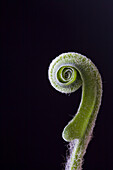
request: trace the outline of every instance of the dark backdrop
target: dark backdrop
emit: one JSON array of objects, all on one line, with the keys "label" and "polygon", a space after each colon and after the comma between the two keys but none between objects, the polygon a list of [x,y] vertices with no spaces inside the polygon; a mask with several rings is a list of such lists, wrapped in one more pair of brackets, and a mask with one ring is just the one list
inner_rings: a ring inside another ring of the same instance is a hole
[{"label": "dark backdrop", "polygon": [[81,89],[70,95],[65,95],[58,92],[52,88],[48,80],[48,67],[50,63],[55,57],[64,52],[77,52],[85,55],[93,61],[98,68],[102,76],[103,82],[103,98],[101,107],[93,134],[93,138],[88,147],[84,162],[83,169],[92,170],[109,170],[113,169],[113,115],[112,110],[113,104],[112,100],[113,90],[113,58],[113,0],[97,0],[93,1],[89,0],[84,1],[80,0],[46,0],[8,1],[2,0],[1,21],[1,35],[2,39],[1,52],[2,52],[0,72],[1,79],[0,84],[0,96],[1,100],[0,105],[0,170],[54,170],[61,170],[65,161],[67,146],[66,148],[67,143],[63,140],[61,136],[63,128],[76,112],[80,102],[81,94]]}]

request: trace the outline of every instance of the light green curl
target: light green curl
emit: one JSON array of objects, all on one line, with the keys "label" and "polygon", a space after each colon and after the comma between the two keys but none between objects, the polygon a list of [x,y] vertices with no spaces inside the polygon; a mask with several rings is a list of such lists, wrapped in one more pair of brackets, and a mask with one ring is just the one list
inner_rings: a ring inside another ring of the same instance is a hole
[{"label": "light green curl", "polygon": [[49,79],[52,86],[57,90],[63,93],[71,93],[75,91],[82,85],[82,96],[80,105],[77,112],[75,116],[68,124],[64,129],[62,135],[63,139],[66,141],[70,142],[71,148],[72,148],[70,158],[67,162],[66,166],[66,170],[81,170],[83,154],[84,155],[86,151],[86,149],[91,138],[92,133],[99,108],[100,107],[102,92],[102,84],[101,77],[96,67],[91,61],[91,60],[80,54],[72,52],[68,52],[70,53],[64,53],[55,58],[50,65],[48,73]]}]

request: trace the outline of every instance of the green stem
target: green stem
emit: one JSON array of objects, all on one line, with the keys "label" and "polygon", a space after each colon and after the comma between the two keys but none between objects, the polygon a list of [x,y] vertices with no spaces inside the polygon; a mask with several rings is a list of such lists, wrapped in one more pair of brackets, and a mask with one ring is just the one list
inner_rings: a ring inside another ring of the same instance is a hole
[{"label": "green stem", "polygon": [[90,140],[91,136],[94,126],[98,111],[100,106],[102,93],[102,84],[101,77],[97,69],[93,63],[89,59],[84,56],[80,54],[74,53],[64,53],[54,59],[50,65],[49,70],[49,79],[51,83],[52,86],[57,90],[63,93],[70,93],[76,91],[82,84],[82,96],[80,105],[76,115],[75,116],[68,124],[64,129],[63,133],[62,135],[64,140],[71,142],[73,145],[70,157],[66,166],[66,170],[80,170],[82,165],[82,159],[84,154],[85,154],[87,146]]}]

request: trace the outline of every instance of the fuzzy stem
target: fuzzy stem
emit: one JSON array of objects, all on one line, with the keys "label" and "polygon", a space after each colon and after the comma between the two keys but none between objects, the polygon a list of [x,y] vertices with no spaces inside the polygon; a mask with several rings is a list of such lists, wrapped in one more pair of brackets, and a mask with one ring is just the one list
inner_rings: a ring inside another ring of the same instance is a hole
[{"label": "fuzzy stem", "polygon": [[63,93],[70,93],[76,91],[82,84],[82,96],[80,105],[76,115],[75,116],[68,124],[64,129],[62,136],[63,136],[63,139],[72,143],[73,143],[73,148],[69,159],[66,166],[66,170],[81,170],[82,164],[82,158],[86,151],[86,149],[91,138],[91,136],[95,123],[95,122],[98,112],[100,106],[102,93],[102,84],[101,77],[97,69],[93,63],[89,59],[84,56],[80,54],[74,53],[66,53],[62,54],[52,61],[49,68],[49,79],[53,87],[57,90]]}]

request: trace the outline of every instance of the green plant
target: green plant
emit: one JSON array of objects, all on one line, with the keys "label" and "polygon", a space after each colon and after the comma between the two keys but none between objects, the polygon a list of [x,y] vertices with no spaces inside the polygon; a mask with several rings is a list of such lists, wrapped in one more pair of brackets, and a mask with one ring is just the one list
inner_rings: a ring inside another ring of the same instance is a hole
[{"label": "green plant", "polygon": [[80,105],[76,115],[75,116],[68,124],[64,129],[63,133],[62,134],[64,140],[70,142],[71,148],[69,161],[68,159],[66,166],[66,170],[81,170],[82,166],[82,159],[86,151],[86,149],[91,138],[92,133],[99,108],[100,107],[102,92],[102,84],[101,77],[96,67],[91,61],[91,60],[80,54],[72,52],[68,53],[64,53],[55,58],[50,65],[48,73],[49,79],[52,86],[57,90],[63,93],[71,93],[75,91],[82,85],[82,96]]}]

